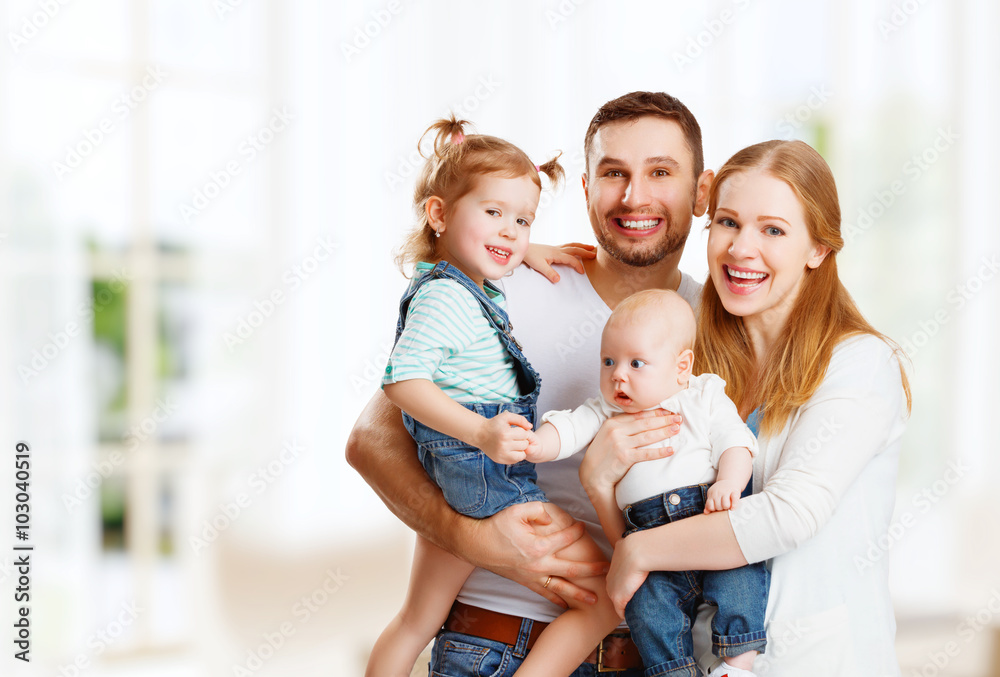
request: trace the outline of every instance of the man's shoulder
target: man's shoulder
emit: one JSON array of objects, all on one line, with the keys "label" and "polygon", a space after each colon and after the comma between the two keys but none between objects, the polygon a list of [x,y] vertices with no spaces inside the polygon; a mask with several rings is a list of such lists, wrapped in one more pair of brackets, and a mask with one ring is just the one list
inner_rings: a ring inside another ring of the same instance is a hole
[{"label": "man's shoulder", "polygon": [[700,303],[703,285],[687,274],[681,271],[681,280],[677,290],[677,293],[688,302],[697,314]]},{"label": "man's shoulder", "polygon": [[556,298],[565,297],[578,298],[583,290],[594,295],[593,289],[586,275],[579,273],[569,266],[558,266],[560,281],[554,284],[541,274],[522,264],[509,276],[504,278],[499,285],[509,300],[514,304],[520,300],[528,300],[542,296],[548,298]]}]

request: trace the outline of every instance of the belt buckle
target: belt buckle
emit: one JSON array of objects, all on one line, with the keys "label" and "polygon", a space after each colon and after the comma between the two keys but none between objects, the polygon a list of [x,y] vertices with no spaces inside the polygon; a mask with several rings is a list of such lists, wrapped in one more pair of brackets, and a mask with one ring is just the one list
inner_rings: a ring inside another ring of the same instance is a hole
[{"label": "belt buckle", "polygon": [[613,668],[605,668],[603,664],[606,637],[602,638],[598,646],[596,668],[597,673],[606,673],[617,672],[620,670]]}]

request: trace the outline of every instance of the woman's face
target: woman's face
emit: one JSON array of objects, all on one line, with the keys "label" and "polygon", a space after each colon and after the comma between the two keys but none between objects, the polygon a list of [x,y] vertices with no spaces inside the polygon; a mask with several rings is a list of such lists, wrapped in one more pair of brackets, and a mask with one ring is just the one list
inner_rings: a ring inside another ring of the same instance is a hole
[{"label": "woman's face", "polygon": [[708,259],[711,278],[727,311],[752,323],[779,329],[784,326],[801,286],[807,268],[816,268],[830,249],[816,243],[810,235],[802,205],[788,184],[759,170],[746,170],[728,176],[720,187],[717,206],[709,228]]}]

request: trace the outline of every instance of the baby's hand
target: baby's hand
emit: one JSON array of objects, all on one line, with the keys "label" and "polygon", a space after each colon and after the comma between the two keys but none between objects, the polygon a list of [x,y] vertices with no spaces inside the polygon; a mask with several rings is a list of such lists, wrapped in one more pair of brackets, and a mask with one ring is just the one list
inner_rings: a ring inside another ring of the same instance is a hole
[{"label": "baby's hand", "polygon": [[732,480],[719,480],[710,487],[707,492],[705,511],[706,514],[718,511],[724,511],[734,509],[738,504],[742,491],[746,487],[742,487]]},{"label": "baby's hand", "polygon": [[535,463],[546,461],[550,459],[545,458],[544,448],[538,435],[533,432],[529,432],[528,439],[528,446],[525,452],[526,460]]},{"label": "baby's hand", "polygon": [[525,460],[530,438],[534,437],[531,424],[525,417],[511,412],[503,412],[490,419],[485,419],[478,436],[476,445],[492,460],[497,463],[508,465]]}]

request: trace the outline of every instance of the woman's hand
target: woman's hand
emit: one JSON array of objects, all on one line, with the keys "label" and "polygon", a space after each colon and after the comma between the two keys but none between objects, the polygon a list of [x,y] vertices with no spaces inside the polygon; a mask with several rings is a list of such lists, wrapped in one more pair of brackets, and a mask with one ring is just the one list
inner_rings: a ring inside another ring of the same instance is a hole
[{"label": "woman's hand", "polygon": [[641,550],[635,546],[638,540],[634,536],[641,536],[642,532],[637,532],[619,541],[615,548],[606,581],[608,594],[619,616],[624,617],[625,608],[628,603],[647,577],[649,572],[643,568],[636,555]]},{"label": "woman's hand", "polygon": [[560,277],[552,265],[566,265],[572,267],[580,274],[584,273],[582,259],[591,259],[596,257],[596,246],[580,243],[571,243],[559,246],[555,246],[531,243],[523,261],[529,267],[543,275],[553,283],[558,282]]},{"label": "woman's hand", "polygon": [[615,486],[634,463],[662,458],[672,455],[673,451],[671,447],[641,448],[650,444],[662,441],[677,434],[680,428],[681,416],[660,409],[630,414],[621,414],[610,418],[604,423],[587,450],[579,471],[582,484],[592,500],[612,494]]}]

